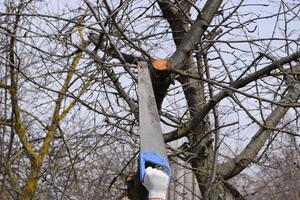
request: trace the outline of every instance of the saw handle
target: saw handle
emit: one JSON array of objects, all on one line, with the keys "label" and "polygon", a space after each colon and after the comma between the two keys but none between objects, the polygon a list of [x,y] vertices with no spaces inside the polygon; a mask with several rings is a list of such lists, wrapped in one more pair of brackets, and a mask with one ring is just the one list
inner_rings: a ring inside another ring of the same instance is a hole
[{"label": "saw handle", "polygon": [[154,152],[140,152],[139,157],[140,175],[141,182],[143,183],[145,174],[146,167],[146,163],[151,165],[155,165],[159,167],[163,168],[163,170],[170,178],[171,176],[171,168],[167,160],[163,159],[160,155]]}]

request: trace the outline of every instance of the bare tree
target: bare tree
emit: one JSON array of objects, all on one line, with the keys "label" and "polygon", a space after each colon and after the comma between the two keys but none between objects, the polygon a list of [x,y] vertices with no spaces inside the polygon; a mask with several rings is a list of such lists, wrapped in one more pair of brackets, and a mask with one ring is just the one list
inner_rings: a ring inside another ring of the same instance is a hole
[{"label": "bare tree", "polygon": [[[46,2],[31,0],[20,0],[2,2],[0,15],[1,53],[0,101],[1,151],[0,157],[1,173],[1,195],[13,199],[119,199],[127,195],[132,199],[147,199],[147,193],[136,176],[138,147],[137,61],[147,61],[150,67],[153,86],[171,162],[175,164],[180,160],[184,163],[183,167],[195,177],[200,194],[194,194],[193,199],[245,199],[230,181],[244,170],[258,162],[264,156],[278,132],[298,136],[298,134],[286,129],[288,123],[298,125],[298,99],[300,94],[299,71],[299,3],[292,1],[223,1],[219,0],[201,1],[188,0],[128,1],[92,1],[88,0],[63,2],[57,1]],[[151,65],[159,58],[165,60],[166,68],[160,70]],[[282,120],[287,112],[291,117],[287,122]],[[184,192],[176,195],[186,198]]]}]

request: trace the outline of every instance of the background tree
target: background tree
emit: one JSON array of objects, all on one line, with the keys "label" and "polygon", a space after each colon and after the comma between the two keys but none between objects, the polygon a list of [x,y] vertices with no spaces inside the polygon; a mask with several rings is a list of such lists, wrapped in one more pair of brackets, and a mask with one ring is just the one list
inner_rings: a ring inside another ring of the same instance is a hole
[{"label": "background tree", "polygon": [[[297,143],[297,138],[293,135],[289,135],[283,134],[279,132],[274,140],[258,163],[254,170],[252,170],[250,174],[243,173],[234,179],[239,182],[239,186],[242,193],[244,193],[247,199],[291,199],[296,200],[300,198],[299,191],[299,172],[300,172],[299,167],[299,146]],[[297,128],[290,126],[292,127],[287,128],[292,132],[297,132]]]},{"label": "background tree", "polygon": [[[55,1],[47,2],[31,0],[25,1],[14,0],[1,3],[0,21],[1,47],[0,117],[1,135],[0,141],[1,195],[8,199],[114,199],[127,195],[124,179],[128,181],[128,196],[132,199],[146,199],[146,193],[135,174],[137,167],[138,142],[137,61],[143,60],[149,63],[157,104],[159,108],[170,160],[175,166],[178,159],[184,161],[195,177],[201,194],[192,197],[196,199],[244,199],[243,195],[229,181],[247,168],[260,162],[276,137],[278,132],[295,136],[299,134],[287,129],[287,125],[299,126],[298,117],[300,88],[299,81],[299,3],[294,1],[223,1],[219,0],[201,1],[188,0],[176,1]],[[150,64],[158,58],[162,58],[168,61],[168,70],[157,70]],[[282,120],[287,112],[291,116],[288,121]],[[296,147],[300,142],[295,138]]]}]

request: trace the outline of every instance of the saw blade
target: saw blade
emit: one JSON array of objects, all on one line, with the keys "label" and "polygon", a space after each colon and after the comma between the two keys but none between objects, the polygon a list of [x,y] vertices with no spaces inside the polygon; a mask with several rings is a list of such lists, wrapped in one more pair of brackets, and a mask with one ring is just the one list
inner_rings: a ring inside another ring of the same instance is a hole
[{"label": "saw blade", "polygon": [[[140,127],[139,131],[140,137],[140,166],[141,171],[145,170],[144,169],[145,162],[149,162],[157,165],[165,169],[167,174],[170,176],[171,172],[167,157],[165,143],[164,141],[160,124],[160,119],[156,103],[155,98],[148,66],[146,62],[139,62],[138,65],[139,102],[139,121]],[[141,179],[143,179],[143,172],[141,173]]]}]

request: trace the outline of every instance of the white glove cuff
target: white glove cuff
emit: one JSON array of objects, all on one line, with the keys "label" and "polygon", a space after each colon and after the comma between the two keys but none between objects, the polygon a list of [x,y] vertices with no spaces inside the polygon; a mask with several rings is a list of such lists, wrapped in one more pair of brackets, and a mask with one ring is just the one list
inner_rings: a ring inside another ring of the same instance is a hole
[{"label": "white glove cuff", "polygon": [[153,191],[149,192],[148,198],[159,198],[163,200],[165,200],[166,196],[165,197],[165,192],[157,191]]}]

